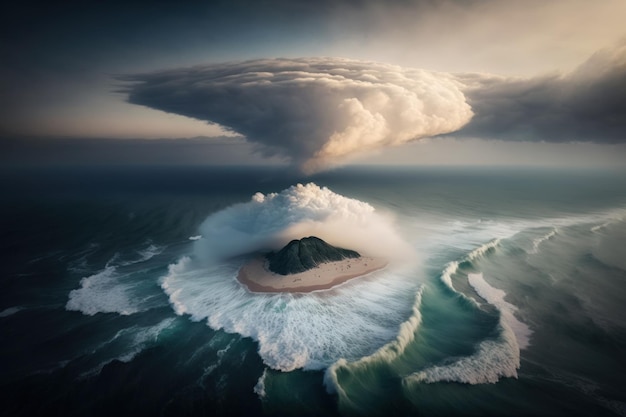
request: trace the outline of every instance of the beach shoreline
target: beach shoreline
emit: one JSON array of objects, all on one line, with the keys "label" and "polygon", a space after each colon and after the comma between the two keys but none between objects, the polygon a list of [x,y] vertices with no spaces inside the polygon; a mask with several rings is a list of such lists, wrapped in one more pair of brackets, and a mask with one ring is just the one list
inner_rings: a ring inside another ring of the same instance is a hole
[{"label": "beach shoreline", "polygon": [[258,257],[248,262],[241,267],[236,278],[250,291],[261,293],[277,293],[281,292],[304,293],[330,289],[349,280],[366,275],[386,267],[388,262],[383,258],[364,257],[344,259],[340,261],[323,263],[314,268],[304,272],[286,275],[275,274],[267,269],[265,257]]}]

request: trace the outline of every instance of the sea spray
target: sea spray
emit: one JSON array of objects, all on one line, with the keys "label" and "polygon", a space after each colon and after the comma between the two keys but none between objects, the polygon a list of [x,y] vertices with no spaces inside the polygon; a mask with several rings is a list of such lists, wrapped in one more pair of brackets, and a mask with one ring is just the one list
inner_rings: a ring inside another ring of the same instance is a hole
[{"label": "sea spray", "polygon": [[291,240],[309,236],[316,236],[333,245],[354,250],[366,255],[383,257],[389,259],[406,259],[412,256],[411,248],[398,233],[392,218],[379,212],[371,204],[337,194],[325,187],[320,187],[313,183],[304,185],[298,184],[277,193],[262,194],[257,192],[248,202],[236,204],[208,216],[200,227],[202,238],[194,241],[194,255],[197,261],[204,261],[208,264],[259,251],[278,250]]}]

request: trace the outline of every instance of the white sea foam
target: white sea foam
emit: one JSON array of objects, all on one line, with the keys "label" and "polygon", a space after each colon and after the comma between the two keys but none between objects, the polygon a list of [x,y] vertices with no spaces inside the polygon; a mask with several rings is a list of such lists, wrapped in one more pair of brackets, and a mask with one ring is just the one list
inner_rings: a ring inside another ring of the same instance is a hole
[{"label": "white sea foam", "polygon": [[[198,378],[197,384],[203,388],[205,388],[205,379],[210,375],[218,368],[222,365],[225,355],[230,349],[234,343],[235,343],[236,339],[232,338],[225,347],[217,351],[217,360],[214,362],[204,367],[203,373],[199,379]],[[215,347],[215,338],[210,341],[208,345],[211,347]]]},{"label": "white sea foam", "polygon": [[0,318],[8,317],[13,315],[22,310],[24,310],[24,307],[16,306],[12,307],[10,307],[0,312]]},{"label": "white sea foam", "polygon": [[265,368],[262,374],[253,389],[254,393],[262,400],[267,396],[266,391],[265,382],[268,375],[268,368]]},{"label": "white sea foam", "polygon": [[[516,307],[504,301],[505,292],[492,287],[484,281],[482,274],[468,274],[468,282],[480,296],[499,310],[500,314],[500,320],[498,325],[499,333],[495,339],[486,339],[479,343],[474,354],[456,360],[449,364],[429,367],[413,374],[405,378],[405,383],[409,383],[449,381],[466,383],[470,384],[495,383],[502,377],[517,377],[517,370],[520,365],[520,347],[524,348],[528,346],[531,332],[528,326],[518,320],[513,314]],[[448,263],[442,272],[440,279],[448,288],[453,289],[451,276],[456,273],[461,262],[478,260],[499,245],[502,239],[497,238],[490,241],[471,251],[459,262],[455,261]],[[476,303],[476,301],[464,295],[464,297]]]},{"label": "white sea foam", "polygon": [[475,352],[470,356],[461,358],[449,364],[430,367],[415,373],[405,379],[405,383],[420,382],[432,383],[441,381],[458,382],[472,384],[495,383],[502,377],[517,377],[517,370],[520,365],[520,350],[528,347],[532,331],[528,326],[517,319],[513,313],[517,308],[504,300],[506,293],[489,285],[484,279],[482,273],[468,275],[468,281],[480,297],[497,308],[500,314],[500,318],[498,326],[499,333],[496,339],[487,339],[478,344]]},{"label": "white sea foam", "polygon": [[432,383],[445,381],[450,382],[458,382],[470,384],[496,383],[501,377],[517,377],[517,370],[520,365],[519,349],[515,336],[510,328],[501,322],[499,336],[496,340],[488,339],[481,342],[473,355],[461,358],[450,364],[430,367],[404,378],[404,383]]},{"label": "white sea foam", "polygon": [[164,248],[165,247],[160,247],[153,244],[150,244],[148,247],[142,250],[138,251],[138,253],[140,256],[138,260],[135,262],[144,262],[163,252]]},{"label": "white sea foam", "polygon": [[349,362],[342,358],[327,368],[324,378],[324,383],[329,393],[339,393],[344,391],[338,385],[337,371],[341,368],[348,368],[361,367],[383,362],[390,363],[401,356],[407,347],[414,339],[422,319],[420,311],[423,289],[425,287],[420,287],[416,294],[410,317],[400,325],[396,338],[379,349],[374,354],[370,355],[353,362]]},{"label": "white sea foam", "polygon": [[190,236],[188,239],[192,241],[194,241],[198,240],[202,238],[202,235],[193,235],[195,236]]},{"label": "white sea foam", "polygon": [[606,227],[611,223],[609,222],[605,222],[605,223],[591,227],[590,231],[593,232],[597,232],[602,229]]},{"label": "white sea foam", "polygon": [[499,289],[492,287],[485,281],[482,273],[476,274],[468,274],[468,281],[480,297],[481,297],[490,304],[495,306],[500,312],[502,320],[511,328],[515,335],[519,348],[524,349],[528,347],[530,343],[530,337],[532,333],[531,329],[524,323],[518,320],[514,314],[517,309],[517,307],[509,303],[504,300],[506,293]]},{"label": "white sea foam", "polygon": [[353,282],[325,293],[312,293],[307,295],[277,294],[256,294],[248,292],[236,281],[235,276],[239,265],[233,264],[218,265],[211,268],[199,268],[187,257],[179,263],[170,267],[170,273],[162,280],[162,287],[169,296],[172,305],[177,314],[189,314],[193,320],[206,320],[210,327],[252,338],[259,343],[259,354],[269,367],[284,371],[300,368],[309,369],[323,369],[343,357],[354,360],[372,353],[395,337],[393,329],[402,321],[401,309],[407,302],[405,293],[410,284],[387,271],[381,272],[376,278]]},{"label": "white sea foam", "polygon": [[482,257],[490,251],[496,248],[502,239],[497,238],[485,243],[474,249],[459,261],[452,261],[447,264],[446,265],[440,276],[440,280],[450,289],[456,292],[452,282],[452,277],[458,270],[460,263],[468,261],[473,261]]},{"label": "white sea foam", "polygon": [[533,245],[532,250],[531,248],[530,254],[534,254],[538,253],[541,244],[557,235],[557,229],[555,226],[550,232],[538,238],[534,239],[532,243]]},{"label": "white sea foam", "polygon": [[105,269],[93,275],[81,279],[80,283],[81,287],[70,292],[68,301],[66,305],[66,310],[79,311],[87,315],[94,315],[98,313],[118,313],[124,315],[136,313],[138,309],[132,301],[128,293],[129,285],[121,283],[115,266],[107,266]]}]

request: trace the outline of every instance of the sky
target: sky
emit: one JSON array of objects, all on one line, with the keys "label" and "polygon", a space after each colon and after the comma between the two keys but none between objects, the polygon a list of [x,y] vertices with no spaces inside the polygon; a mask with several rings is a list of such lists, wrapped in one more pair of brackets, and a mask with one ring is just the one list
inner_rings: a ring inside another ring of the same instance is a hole
[{"label": "sky", "polygon": [[123,2],[53,2],[27,1],[0,5],[0,145],[5,156],[2,163],[21,161],[70,163],[78,161],[131,163],[140,159],[156,163],[257,164],[290,163],[307,174],[349,163],[441,165],[489,165],[624,166],[626,146],[626,3],[622,0],[592,2],[579,0],[413,0],[372,1],[243,0],[171,2],[130,0]]}]

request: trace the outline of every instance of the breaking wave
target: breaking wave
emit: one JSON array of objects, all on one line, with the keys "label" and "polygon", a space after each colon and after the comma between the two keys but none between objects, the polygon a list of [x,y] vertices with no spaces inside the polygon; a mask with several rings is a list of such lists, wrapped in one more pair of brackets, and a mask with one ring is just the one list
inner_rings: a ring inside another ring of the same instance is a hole
[{"label": "breaking wave", "polygon": [[369,365],[385,362],[389,363],[398,358],[402,355],[407,347],[414,339],[417,331],[421,323],[421,318],[420,308],[422,300],[423,286],[416,293],[410,316],[407,320],[400,324],[396,338],[388,343],[371,355],[362,358],[353,362],[349,362],[342,358],[336,362],[325,371],[324,382],[328,392],[342,392],[337,376],[337,371],[343,367],[366,367]]},{"label": "breaking wave", "polygon": [[235,278],[244,260],[246,253],[272,248],[302,236],[315,235],[333,244],[380,256],[396,257],[409,251],[409,247],[395,231],[392,220],[380,214],[369,204],[342,196],[313,184],[293,186],[279,193],[265,195],[257,193],[250,202],[229,207],[208,217],[200,228],[203,238],[194,242],[194,253],[171,265],[161,284],[177,314],[186,314],[196,321],[205,320],[210,327],[252,338],[259,343],[258,353],[268,367],[283,371],[298,369],[324,369],[342,358],[353,361],[372,354],[398,336],[395,331],[415,302],[412,295],[417,288],[411,277],[392,267],[358,280],[352,280],[330,291],[305,294],[258,294],[247,291]]},{"label": "breaking wave", "polygon": [[[520,349],[528,346],[531,332],[528,326],[518,320],[513,314],[516,308],[504,300],[505,295],[504,291],[491,287],[483,278],[481,274],[468,274],[468,281],[477,294],[490,304],[497,308],[499,316],[499,320],[496,337],[484,340],[477,345],[475,353],[470,356],[461,358],[449,364],[429,367],[414,373],[404,379],[404,383],[431,383],[443,381],[473,384],[494,383],[503,377],[517,377],[517,370],[520,365]],[[500,244],[500,239],[495,239],[480,246],[472,251],[459,262],[455,261],[448,264],[441,275],[441,281],[450,289],[458,293],[452,285],[452,275],[458,272],[460,263],[474,261],[493,251]],[[477,305],[476,301],[460,293],[464,298],[471,299]]]},{"label": "breaking wave", "polygon": [[531,251],[528,253],[533,254],[534,254],[538,253],[540,245],[546,241],[547,241],[553,238],[553,237],[557,235],[557,229],[555,226],[550,232],[545,235],[540,237],[533,240],[532,245],[533,245]]},{"label": "breaking wave", "polygon": [[158,291],[154,291],[153,282],[144,280],[150,268],[135,269],[134,264],[144,263],[163,252],[164,248],[150,244],[147,248],[133,253],[130,260],[116,253],[106,264],[103,269],[91,275],[84,277],[80,280],[80,288],[72,290],[69,294],[65,310],[74,311],[79,311],[86,315],[94,315],[98,313],[117,313],[123,315],[128,315],[143,311],[161,304]]},{"label": "breaking wave", "polygon": [[473,355],[462,358],[448,365],[434,366],[415,373],[405,378],[403,383],[432,383],[444,381],[451,382],[458,382],[470,384],[496,383],[502,377],[517,377],[517,370],[520,365],[519,347],[512,331],[501,322],[499,326],[499,337],[494,340],[488,339],[481,342]]},{"label": "breaking wave", "polygon": [[372,353],[396,336],[390,329],[402,321],[400,308],[406,304],[406,292],[410,284],[385,270],[373,277],[349,282],[328,292],[295,295],[286,293],[278,294],[257,294],[248,292],[235,278],[239,264],[234,263],[201,268],[189,258],[184,258],[178,264],[170,266],[170,273],[162,280],[162,286],[177,314],[187,314],[195,321],[205,320],[210,327],[252,338],[259,343],[259,353],[266,365],[274,369],[289,371],[299,368],[310,369],[323,369],[343,357],[354,360]]},{"label": "breaking wave", "polygon": [[441,274],[440,279],[448,288],[456,292],[452,282],[452,275],[457,272],[461,263],[473,261],[479,259],[494,250],[500,243],[501,239],[497,238],[486,243],[473,250],[459,261],[452,261],[447,264]]},{"label": "breaking wave", "polygon": [[530,337],[532,332],[526,324],[518,320],[514,315],[517,308],[504,300],[506,293],[499,289],[492,287],[485,281],[482,273],[476,274],[468,274],[468,281],[480,297],[499,310],[501,317],[501,325],[509,328],[513,331],[520,349],[524,349],[528,347],[530,343]]}]

